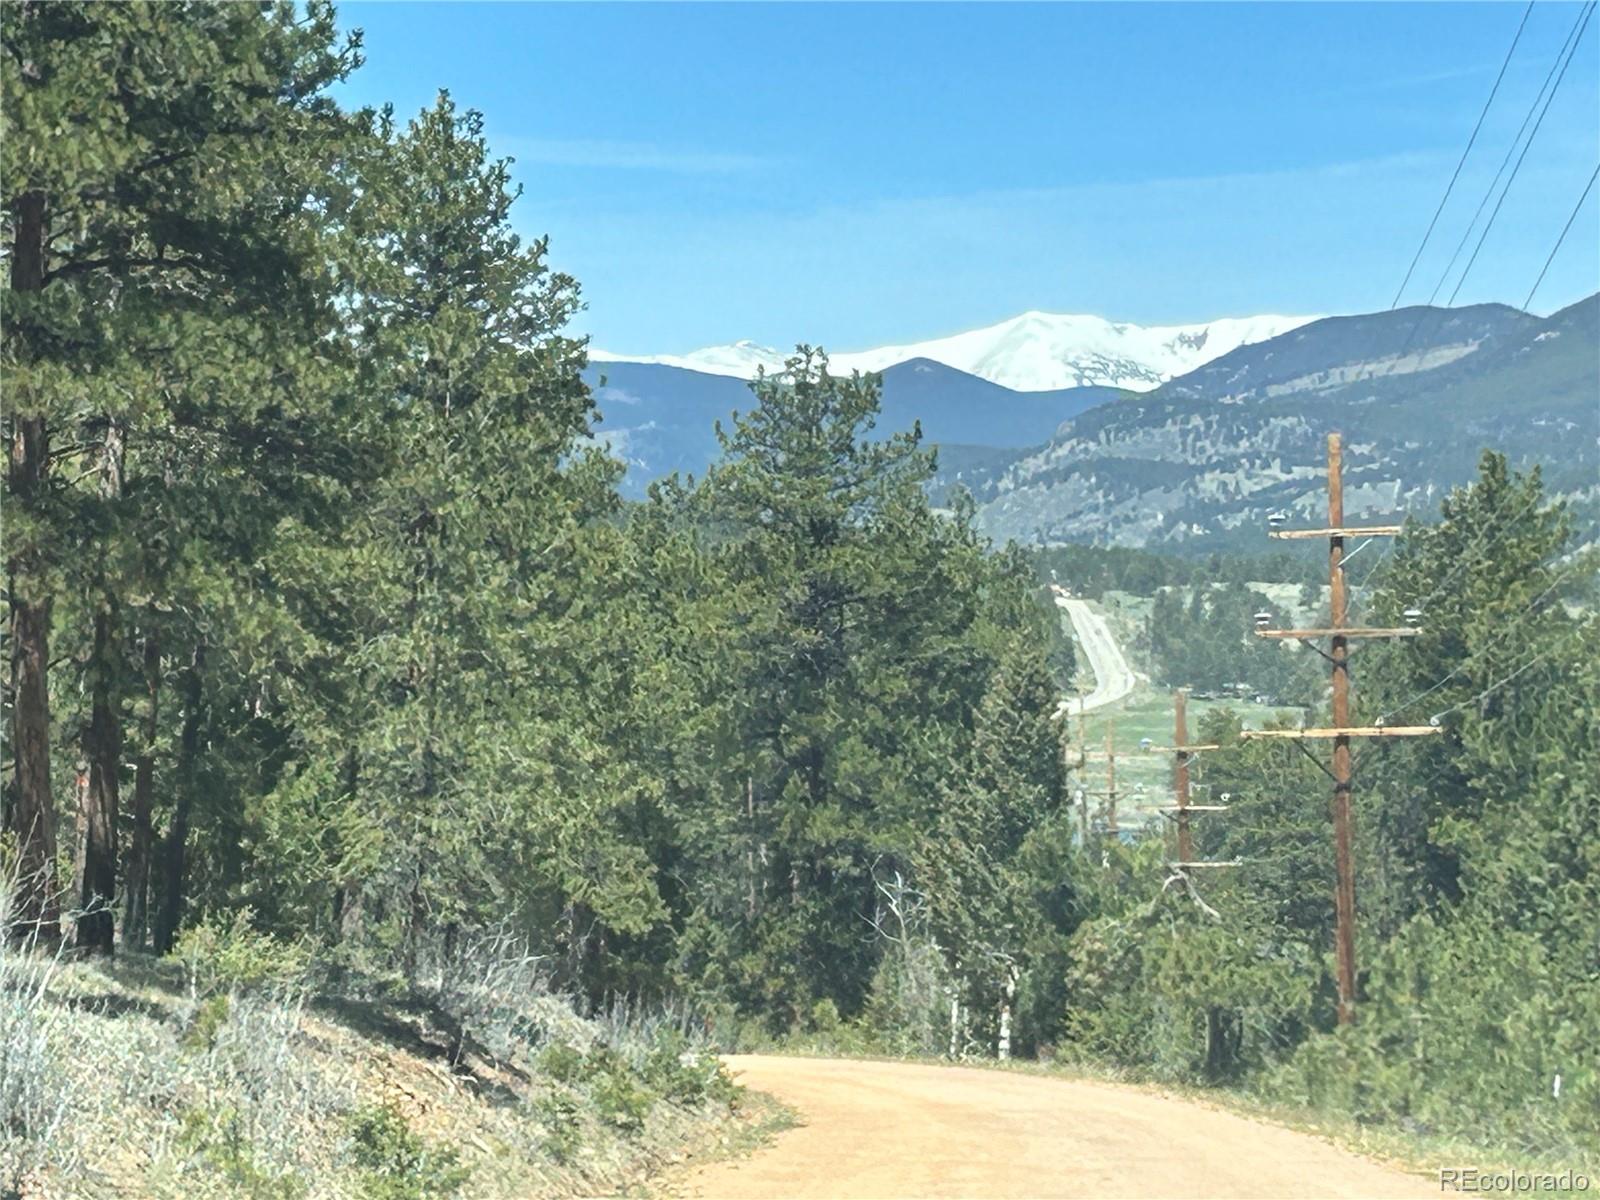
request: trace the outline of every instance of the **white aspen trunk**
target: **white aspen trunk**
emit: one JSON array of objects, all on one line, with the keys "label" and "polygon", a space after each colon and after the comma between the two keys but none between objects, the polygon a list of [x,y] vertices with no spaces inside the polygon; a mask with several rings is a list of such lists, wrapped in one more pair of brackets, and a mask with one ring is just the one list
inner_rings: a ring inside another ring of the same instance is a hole
[{"label": "white aspen trunk", "polygon": [[949,1057],[953,1059],[957,1058],[959,1050],[959,999],[952,993],[950,1008],[950,1026]]},{"label": "white aspen trunk", "polygon": [[997,1058],[1003,1061],[1009,1059],[1011,1050],[1012,1014],[1018,972],[1011,966],[1007,971],[1003,987],[1003,992],[999,1012],[999,1033],[997,1049]]}]

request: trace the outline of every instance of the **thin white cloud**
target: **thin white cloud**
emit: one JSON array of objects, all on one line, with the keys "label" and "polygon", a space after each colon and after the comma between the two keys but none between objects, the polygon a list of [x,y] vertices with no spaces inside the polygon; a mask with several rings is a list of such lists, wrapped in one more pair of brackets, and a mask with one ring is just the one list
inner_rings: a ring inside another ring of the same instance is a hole
[{"label": "thin white cloud", "polygon": [[510,138],[495,138],[495,146],[523,164],[702,174],[734,173],[763,169],[774,165],[781,160],[765,156],[665,146],[646,142],[606,140]]}]

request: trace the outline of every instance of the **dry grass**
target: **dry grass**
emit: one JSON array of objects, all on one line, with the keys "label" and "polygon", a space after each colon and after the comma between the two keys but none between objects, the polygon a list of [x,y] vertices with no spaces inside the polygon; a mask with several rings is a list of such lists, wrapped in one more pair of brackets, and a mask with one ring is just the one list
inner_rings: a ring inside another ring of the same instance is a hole
[{"label": "dry grass", "polygon": [[[638,1071],[660,1058],[662,1030],[678,1026],[670,1015],[616,1013],[587,1021],[521,971],[479,977],[466,1000],[435,993],[401,1003],[313,996],[303,983],[277,981],[254,987],[203,985],[181,963],[126,954],[113,962],[74,962],[23,948],[0,948],[0,1194],[24,1197],[190,1197],[313,1198],[550,1197],[624,1194],[661,1166],[715,1143],[733,1128],[734,1093],[687,1094],[675,1076],[652,1087]],[[357,1114],[383,1113],[394,1144],[356,1145]],[[558,1080],[540,1068],[541,1052],[554,1043],[574,1048],[577,1070]],[[613,1093],[620,1087],[638,1121],[619,1121]],[[689,1051],[683,1077],[698,1081]]]}]

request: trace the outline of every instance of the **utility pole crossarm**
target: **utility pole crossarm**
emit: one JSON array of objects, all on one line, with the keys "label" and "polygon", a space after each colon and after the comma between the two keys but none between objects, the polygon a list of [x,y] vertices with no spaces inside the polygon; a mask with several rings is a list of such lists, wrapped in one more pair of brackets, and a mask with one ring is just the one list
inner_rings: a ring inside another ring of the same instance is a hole
[{"label": "utility pole crossarm", "polygon": [[1181,861],[1168,863],[1169,868],[1177,869],[1202,868],[1231,868],[1243,865],[1243,860],[1229,860],[1227,861]]},{"label": "utility pole crossarm", "polygon": [[1269,739],[1303,739],[1324,740],[1357,737],[1382,738],[1395,738],[1437,735],[1443,732],[1442,726],[1368,726],[1364,727],[1313,728],[1293,730],[1247,730],[1240,733],[1241,738],[1246,740]]},{"label": "utility pole crossarm", "polygon": [[1306,639],[1334,637],[1349,639],[1387,639],[1419,636],[1423,630],[1414,627],[1378,628],[1347,627],[1343,628],[1287,629],[1283,630],[1265,629],[1255,631],[1256,637],[1282,639]]},{"label": "utility pole crossarm", "polygon": [[1219,744],[1199,744],[1195,745],[1182,745],[1166,747],[1156,746],[1147,747],[1147,751],[1153,753],[1191,754],[1205,751],[1218,750],[1224,748]]},{"label": "utility pole crossarm", "polygon": [[1359,538],[1385,536],[1397,536],[1403,532],[1403,526],[1384,526],[1356,527],[1337,526],[1321,529],[1276,530],[1269,532],[1268,537],[1281,540],[1303,540],[1333,538]]}]

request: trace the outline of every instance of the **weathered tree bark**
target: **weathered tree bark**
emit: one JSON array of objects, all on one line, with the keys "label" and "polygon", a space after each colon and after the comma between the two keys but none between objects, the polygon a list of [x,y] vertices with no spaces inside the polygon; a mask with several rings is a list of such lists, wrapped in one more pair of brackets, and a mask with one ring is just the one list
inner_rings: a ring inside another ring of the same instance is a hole
[{"label": "weathered tree bark", "polygon": [[183,913],[186,875],[186,846],[193,801],[198,785],[199,743],[204,713],[203,675],[207,644],[202,640],[196,644],[185,675],[183,695],[183,716],[179,742],[174,813],[161,849],[159,900],[154,926],[153,945],[157,953],[167,953],[173,946]]},{"label": "weathered tree bark", "polygon": [[[92,657],[89,666],[91,693],[90,721],[84,731],[83,752],[88,768],[88,787],[82,791],[84,838],[80,868],[75,883],[81,911],[75,927],[76,946],[109,955],[114,951],[119,776],[123,741],[120,706],[122,675],[116,600],[108,580],[99,579],[100,600],[94,616]],[[113,504],[122,494],[124,453],[123,425],[113,417],[106,421],[100,467],[100,495]]]},{"label": "weathered tree bark", "polygon": [[[74,895],[79,890],[84,874],[85,850],[87,839],[87,828],[88,806],[87,794],[89,783],[87,762],[80,759],[74,772],[70,808],[74,816],[71,881]],[[71,911],[63,915],[63,932],[69,941],[75,938],[75,926],[76,918]]]},{"label": "weathered tree bark", "polygon": [[160,673],[160,649],[158,636],[152,631],[145,636],[143,646],[144,678],[147,702],[139,752],[135,758],[131,833],[125,861],[125,903],[123,945],[142,949],[147,939],[149,882],[153,842],[152,816],[154,777],[154,747],[158,732]]},{"label": "weathered tree bark", "polygon": [[83,742],[87,779],[79,793],[84,837],[76,886],[82,912],[75,922],[75,945],[108,955],[114,950],[114,908],[117,854],[116,831],[119,804],[118,779],[122,745],[122,732],[117,700],[116,619],[112,600],[106,595],[95,615],[91,664],[91,711]]},{"label": "weathered tree bark", "polygon": [[[59,937],[59,896],[55,875],[56,853],[55,816],[51,791],[48,689],[48,647],[51,601],[38,576],[35,548],[16,553],[9,559],[13,769],[11,817],[18,844],[17,888],[11,935],[53,941]],[[42,413],[10,412],[11,439],[8,484],[11,502],[26,512],[37,511],[45,499],[50,452],[47,424]],[[45,199],[41,192],[26,192],[15,198],[10,285],[15,294],[34,293],[43,290],[45,270]],[[12,396],[10,402],[27,404],[27,398]]]}]

